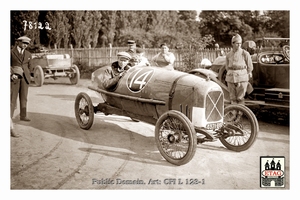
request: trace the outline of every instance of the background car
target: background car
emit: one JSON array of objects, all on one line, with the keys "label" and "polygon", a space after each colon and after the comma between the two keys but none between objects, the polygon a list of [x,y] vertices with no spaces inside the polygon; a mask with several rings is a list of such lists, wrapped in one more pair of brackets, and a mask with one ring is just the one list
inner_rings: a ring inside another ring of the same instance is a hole
[{"label": "background car", "polygon": [[32,62],[31,77],[32,75],[34,81],[37,86],[42,86],[44,82],[45,79],[50,78],[56,79],[60,77],[66,77],[70,79],[71,84],[77,84],[79,81],[80,77],[80,73],[79,69],[76,65],[72,63],[72,59],[69,54],[57,54],[49,53],[45,50],[40,53],[32,53],[32,58],[33,56]]},{"label": "background car", "polygon": [[[260,38],[255,41],[257,42],[251,41],[252,42],[246,41],[242,47],[248,51],[251,55],[252,60],[253,64],[253,78],[249,81],[252,85],[254,90],[248,97],[246,103],[252,104],[252,103],[256,104],[279,107],[289,108],[290,93],[290,89],[289,87],[290,83],[289,79],[290,67],[289,38]],[[225,62],[226,56],[220,56],[212,63],[211,70],[217,73],[218,80],[226,85],[225,79],[226,75]]]}]

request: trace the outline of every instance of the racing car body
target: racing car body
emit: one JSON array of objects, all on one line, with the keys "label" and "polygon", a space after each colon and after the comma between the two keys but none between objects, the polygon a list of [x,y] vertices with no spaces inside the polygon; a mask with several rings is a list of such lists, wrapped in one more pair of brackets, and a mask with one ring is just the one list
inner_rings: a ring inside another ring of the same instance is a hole
[{"label": "racing car body", "polygon": [[[133,119],[146,122],[155,125],[155,139],[159,150],[163,157],[172,164],[179,165],[185,164],[191,160],[195,153],[197,144],[218,139],[229,149],[236,151],[242,151],[247,149],[251,146],[255,139],[258,131],[258,124],[254,114],[247,107],[243,106],[235,105],[224,107],[224,97],[222,88],[216,83],[208,78],[204,78],[175,70],[171,71],[153,66],[131,67],[119,81],[117,86],[111,91],[106,90],[102,85],[103,81],[102,76],[108,66],[96,70],[92,75],[92,79],[91,84],[88,88],[96,92],[102,96],[102,101],[95,106],[88,95],[83,92],[79,93],[75,100],[75,115],[80,128],[85,129],[90,129],[93,123],[95,113],[101,112],[106,115],[115,114],[123,116],[127,116]],[[249,123],[246,125],[241,125],[244,123]],[[237,142],[235,138],[239,138]]]},{"label": "racing car body", "polygon": [[[151,123],[155,122],[162,114],[169,110],[177,110],[185,114],[191,121],[195,127],[210,129],[220,127],[220,125],[223,120],[223,111],[224,107],[223,102],[223,93],[221,88],[214,82],[207,79],[203,79],[196,76],[178,71],[169,71],[154,67],[135,67],[130,69],[120,81],[114,92],[116,95],[109,95],[109,92],[106,92],[102,86],[101,75],[106,68],[102,68],[93,73],[92,77],[93,87],[91,88],[101,92],[106,102],[113,106],[129,113],[134,119],[138,116],[143,118],[147,121]],[[125,96],[130,96],[130,98],[123,97]]]}]

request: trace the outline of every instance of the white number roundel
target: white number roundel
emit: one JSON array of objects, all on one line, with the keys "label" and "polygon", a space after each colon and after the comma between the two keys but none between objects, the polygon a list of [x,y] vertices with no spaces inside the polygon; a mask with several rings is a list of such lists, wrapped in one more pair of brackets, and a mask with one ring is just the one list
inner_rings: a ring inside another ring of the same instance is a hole
[{"label": "white number roundel", "polygon": [[137,70],[136,70],[130,74],[127,80],[127,85],[129,89],[133,92],[138,92],[144,88],[147,83],[148,83],[154,72],[154,69],[145,68],[141,68]]}]

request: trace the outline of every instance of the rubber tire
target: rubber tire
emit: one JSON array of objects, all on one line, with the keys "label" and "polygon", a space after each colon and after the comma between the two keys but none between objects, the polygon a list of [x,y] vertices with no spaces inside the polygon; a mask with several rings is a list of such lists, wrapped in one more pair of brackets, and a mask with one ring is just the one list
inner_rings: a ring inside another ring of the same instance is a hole
[{"label": "rubber tire", "polygon": [[43,70],[41,66],[37,65],[34,69],[34,81],[36,85],[36,86],[41,87],[44,83],[44,74]]},{"label": "rubber tire", "polygon": [[75,71],[74,76],[69,78],[71,79],[70,80],[71,84],[75,85],[79,82],[80,78],[80,71],[78,67],[76,66],[78,65],[73,65],[73,67]]},{"label": "rubber tire", "polygon": [[[74,108],[76,119],[78,124],[81,129],[83,129],[87,130],[91,128],[93,124],[94,118],[94,106],[93,106],[91,98],[85,93],[83,91],[76,96]],[[89,116],[88,122],[86,123],[82,123],[81,118],[80,120],[79,105],[80,101],[83,97],[87,102],[88,109],[87,109]]]},{"label": "rubber tire", "polygon": [[256,139],[257,135],[259,131],[259,125],[256,117],[252,111],[247,107],[243,105],[235,104],[231,104],[227,106],[226,106],[224,110],[224,116],[226,116],[226,112],[227,113],[232,110],[235,110],[243,112],[243,114],[247,116],[247,117],[250,121],[251,127],[251,134],[249,140],[244,144],[240,146],[236,146],[231,144],[227,142],[225,137],[220,137],[220,141],[227,149],[238,152],[244,151],[250,148]]},{"label": "rubber tire", "polygon": [[218,76],[218,80],[220,81],[227,86],[227,82],[225,80],[227,72],[226,68],[224,67],[226,66],[222,66],[219,71]]},{"label": "rubber tire", "polygon": [[[196,131],[195,131],[194,127],[189,119],[182,113],[178,111],[172,110],[170,110],[161,115],[157,121],[155,127],[155,140],[158,148],[162,156],[169,162],[175,165],[183,165],[187,163],[194,157],[196,149],[197,143]],[[164,151],[159,140],[159,132],[160,128],[163,123],[169,116],[172,117],[176,118],[182,122],[185,129],[190,139],[189,142],[189,146],[188,150],[186,154],[183,158],[179,159],[174,159],[168,156]]]}]

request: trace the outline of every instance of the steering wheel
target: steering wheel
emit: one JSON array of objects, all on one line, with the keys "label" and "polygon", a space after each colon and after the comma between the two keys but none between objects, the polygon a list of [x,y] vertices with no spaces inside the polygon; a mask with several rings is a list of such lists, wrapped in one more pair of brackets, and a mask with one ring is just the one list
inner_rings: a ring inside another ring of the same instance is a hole
[{"label": "steering wheel", "polygon": [[283,53],[287,60],[290,61],[290,49],[289,45],[285,45],[281,48],[283,48]]}]

